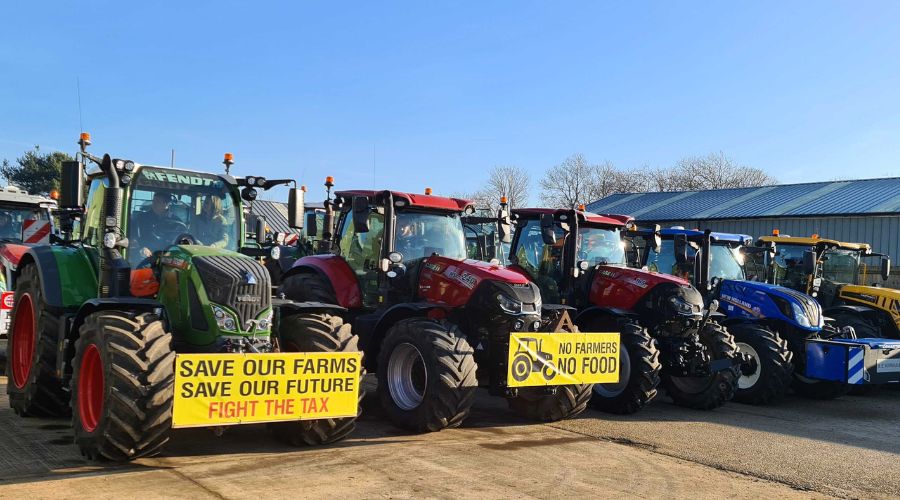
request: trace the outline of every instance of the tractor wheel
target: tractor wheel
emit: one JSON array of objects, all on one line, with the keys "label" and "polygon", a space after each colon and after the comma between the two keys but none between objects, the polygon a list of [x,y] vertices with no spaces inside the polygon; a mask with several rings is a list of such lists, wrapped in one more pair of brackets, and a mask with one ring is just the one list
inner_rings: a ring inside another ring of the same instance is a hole
[{"label": "tractor wheel", "polygon": [[592,407],[601,411],[617,414],[631,414],[640,410],[656,397],[660,379],[661,365],[659,361],[659,353],[654,340],[645,329],[635,322],[624,318],[617,319],[600,317],[589,323],[583,331],[598,332],[620,331],[620,354],[619,358],[620,376],[619,383],[593,384],[593,396],[590,402]]},{"label": "tractor wheel", "polygon": [[468,415],[473,402],[477,385],[474,351],[455,325],[449,322],[417,318],[412,318],[400,321],[391,327],[382,343],[378,357],[378,391],[380,400],[391,421],[399,427],[418,432],[431,432],[459,426]]},{"label": "tractor wheel", "polygon": [[883,337],[879,328],[876,324],[861,315],[844,314],[834,315],[834,320],[833,325],[839,329],[848,326],[853,327],[856,338],[878,338]]},{"label": "tractor wheel", "polygon": [[321,302],[331,304],[337,304],[336,295],[330,283],[317,274],[308,272],[303,272],[289,276],[284,279],[281,285],[278,289],[278,293],[282,293],[289,299],[300,301],[304,301]]},{"label": "tractor wheel", "polygon": [[[734,366],[705,377],[677,377],[668,375],[663,377],[663,383],[667,392],[677,405],[698,409],[710,410],[721,406],[733,398],[737,385],[737,381],[740,375],[740,366]],[[700,333],[700,340],[705,346],[713,361],[734,358],[738,352],[733,337],[723,326],[713,322],[709,322]]]},{"label": "tractor wheel", "polygon": [[530,387],[520,388],[516,397],[508,399],[509,407],[527,419],[542,422],[553,422],[574,417],[583,411],[591,399],[591,383],[582,385],[572,385],[556,386],[555,394],[547,394],[544,387]]},{"label": "tractor wheel", "polygon": [[741,403],[757,405],[767,404],[783,396],[790,385],[793,374],[792,353],[789,348],[787,341],[782,339],[777,333],[761,325],[746,323],[737,323],[728,328],[733,335],[739,352],[749,355],[752,359],[750,368],[742,368],[734,400]]},{"label": "tractor wheel", "polygon": [[174,390],[174,352],[171,347],[172,337],[165,329],[162,321],[155,314],[108,310],[89,314],[79,330],[79,337],[75,345],[74,369],[71,383],[73,424],[76,444],[88,459],[106,459],[116,461],[125,461],[156,454],[168,440],[172,421]]},{"label": "tractor wheel", "polygon": [[[279,344],[282,352],[358,352],[357,337],[352,334],[350,325],[344,324],[341,318],[327,314],[308,314],[300,313],[281,318],[278,328]],[[343,439],[353,431],[362,407],[361,403],[365,393],[361,386],[364,369],[359,377],[359,398],[356,417],[331,418],[272,423],[269,428],[278,439],[294,446],[308,445],[312,446],[330,443]]]},{"label": "tractor wheel", "polygon": [[15,305],[10,336],[8,341],[7,384],[10,405],[19,416],[67,416],[69,411],[69,395],[56,375],[60,311],[46,303],[36,264],[30,263],[23,267],[15,291]]}]

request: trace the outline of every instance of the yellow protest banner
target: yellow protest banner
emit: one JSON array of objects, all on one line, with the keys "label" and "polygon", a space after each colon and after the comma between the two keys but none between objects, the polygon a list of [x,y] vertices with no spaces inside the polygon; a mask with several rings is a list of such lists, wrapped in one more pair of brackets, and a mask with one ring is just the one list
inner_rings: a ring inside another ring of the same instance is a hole
[{"label": "yellow protest banner", "polygon": [[177,354],[176,359],[173,427],[215,426],[267,422],[357,416],[362,353],[348,353],[185,354]]},{"label": "yellow protest banner", "polygon": [[507,386],[512,387],[520,387],[600,383],[616,383],[619,379],[619,361],[620,339],[619,333],[547,333],[526,332],[511,334],[508,361]]}]

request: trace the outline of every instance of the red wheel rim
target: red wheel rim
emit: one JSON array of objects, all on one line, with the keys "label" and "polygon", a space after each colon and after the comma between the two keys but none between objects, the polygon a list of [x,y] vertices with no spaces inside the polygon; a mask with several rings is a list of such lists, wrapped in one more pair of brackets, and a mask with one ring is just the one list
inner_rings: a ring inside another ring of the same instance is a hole
[{"label": "red wheel rim", "polygon": [[103,409],[104,383],[103,368],[99,350],[95,344],[90,344],[82,357],[78,385],[78,405],[81,423],[85,431],[92,432],[98,425]]},{"label": "red wheel rim", "polygon": [[17,304],[14,319],[13,333],[12,372],[14,385],[19,389],[24,388],[28,381],[31,369],[35,347],[35,327],[33,303],[29,294],[23,293]]}]

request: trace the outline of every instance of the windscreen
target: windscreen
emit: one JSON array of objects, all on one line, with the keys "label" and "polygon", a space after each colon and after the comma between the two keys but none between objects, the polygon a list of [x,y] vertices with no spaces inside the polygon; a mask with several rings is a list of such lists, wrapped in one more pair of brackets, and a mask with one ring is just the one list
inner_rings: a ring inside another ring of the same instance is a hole
[{"label": "windscreen", "polygon": [[838,283],[844,283],[857,284],[858,279],[859,259],[859,253],[858,251],[833,248],[826,251],[823,256],[824,262],[822,268],[823,273],[822,277],[827,280]]},{"label": "windscreen", "polygon": [[[697,252],[695,246],[689,244],[687,248],[687,262],[681,265],[676,262],[673,240],[663,240],[661,246],[657,249],[650,249],[647,265],[649,270],[662,273],[674,275],[688,279],[693,281]],[[744,280],[745,276],[743,266],[743,256],[737,248],[722,244],[713,244],[711,248],[710,269],[710,277],[717,277],[723,279]]]},{"label": "windscreen", "polygon": [[46,210],[37,207],[7,206],[0,207],[0,241],[5,242],[22,242],[22,229],[24,221],[28,219],[43,220],[48,220]]},{"label": "windscreen", "polygon": [[189,240],[197,244],[237,251],[241,240],[239,218],[235,196],[222,179],[215,175],[170,170],[142,168],[131,183],[127,234],[129,241],[128,259],[134,264],[188,236]]},{"label": "windscreen", "polygon": [[580,226],[578,230],[578,261],[586,261],[591,265],[608,264],[625,265],[625,247],[619,228],[612,228],[590,227]]},{"label": "windscreen", "polygon": [[412,211],[404,211],[397,214],[394,244],[394,250],[402,254],[404,262],[408,263],[435,254],[455,259],[466,259],[466,243],[462,223],[458,214],[454,213],[446,214],[424,213]]}]

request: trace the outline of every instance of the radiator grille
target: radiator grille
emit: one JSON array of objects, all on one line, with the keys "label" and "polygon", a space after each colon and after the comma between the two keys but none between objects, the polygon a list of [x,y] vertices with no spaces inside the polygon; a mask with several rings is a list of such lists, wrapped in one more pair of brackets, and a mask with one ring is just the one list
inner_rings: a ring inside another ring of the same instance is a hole
[{"label": "radiator grille", "polygon": [[262,311],[271,306],[271,287],[269,274],[261,264],[252,259],[228,256],[205,256],[193,258],[193,262],[198,272],[208,297],[213,302],[230,307],[237,312],[239,324],[242,330],[246,331],[251,328],[251,323]]}]

